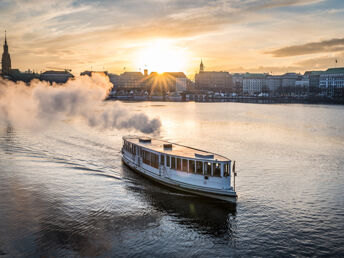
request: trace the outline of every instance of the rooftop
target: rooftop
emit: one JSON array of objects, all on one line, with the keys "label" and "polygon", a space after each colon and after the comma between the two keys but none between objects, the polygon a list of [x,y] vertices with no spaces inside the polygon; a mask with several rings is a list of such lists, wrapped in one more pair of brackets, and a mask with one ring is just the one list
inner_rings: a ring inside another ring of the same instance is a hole
[{"label": "rooftop", "polygon": [[[229,159],[223,156],[213,153],[177,144],[149,137],[143,136],[145,137],[135,136],[126,136],[122,138],[136,145],[162,153],[169,155],[177,156],[182,157],[199,160],[222,161],[230,161]],[[164,148],[164,145],[169,145],[172,144],[172,148]]]},{"label": "rooftop", "polygon": [[330,68],[328,69],[323,73],[327,74],[331,74],[344,73],[344,67],[339,67],[341,68]]},{"label": "rooftop", "polygon": [[164,72],[163,75],[168,75],[172,76],[176,78],[186,78],[186,75],[182,72]]},{"label": "rooftop", "polygon": [[73,75],[69,72],[65,70],[63,71],[48,70],[48,71],[43,72],[42,74],[46,75],[47,74],[58,74],[71,75],[71,76]]}]

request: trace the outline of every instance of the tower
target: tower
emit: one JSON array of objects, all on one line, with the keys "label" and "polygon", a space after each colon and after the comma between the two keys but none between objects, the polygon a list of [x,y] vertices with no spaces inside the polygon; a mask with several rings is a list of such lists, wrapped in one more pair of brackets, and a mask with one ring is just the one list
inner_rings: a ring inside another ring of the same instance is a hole
[{"label": "tower", "polygon": [[204,66],[201,58],[200,68],[200,72],[204,72]]},{"label": "tower", "polygon": [[10,75],[11,71],[11,60],[10,55],[8,51],[8,48],[6,34],[6,29],[5,31],[5,41],[3,46],[2,63],[2,74],[5,75]]}]

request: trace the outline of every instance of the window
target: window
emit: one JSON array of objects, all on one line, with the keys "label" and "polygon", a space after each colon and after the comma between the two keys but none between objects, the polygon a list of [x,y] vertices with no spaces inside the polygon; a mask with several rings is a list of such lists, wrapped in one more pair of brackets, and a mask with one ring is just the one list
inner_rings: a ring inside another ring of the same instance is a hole
[{"label": "window", "polygon": [[224,176],[227,177],[229,176],[229,163],[225,163],[227,164],[224,164]]},{"label": "window", "polygon": [[189,172],[191,173],[195,173],[195,161],[193,160],[189,160]]},{"label": "window", "polygon": [[188,160],[184,159],[182,161],[182,171],[188,172]]},{"label": "window", "polygon": [[158,168],[159,166],[159,156],[157,154],[151,153],[151,166],[155,168]]},{"label": "window", "polygon": [[213,163],[213,176],[220,177],[221,177],[221,164],[217,163]]},{"label": "window", "polygon": [[170,167],[170,156],[166,156],[166,166],[169,167]]},{"label": "window", "polygon": [[143,151],[143,163],[148,164],[146,165],[150,165],[151,163],[151,157],[150,152],[146,151]]},{"label": "window", "polygon": [[211,175],[211,163],[209,162],[205,162],[204,165],[204,174],[209,175]]},{"label": "window", "polygon": [[196,161],[196,173],[199,174],[203,174],[203,162],[199,161]]},{"label": "window", "polygon": [[177,170],[181,171],[181,159],[179,158],[177,158]]},{"label": "window", "polygon": [[176,168],[176,158],[175,157],[171,157],[171,168],[175,170]]},{"label": "window", "polygon": [[161,158],[160,163],[161,165],[165,165],[165,156],[163,155],[161,155],[160,160]]}]

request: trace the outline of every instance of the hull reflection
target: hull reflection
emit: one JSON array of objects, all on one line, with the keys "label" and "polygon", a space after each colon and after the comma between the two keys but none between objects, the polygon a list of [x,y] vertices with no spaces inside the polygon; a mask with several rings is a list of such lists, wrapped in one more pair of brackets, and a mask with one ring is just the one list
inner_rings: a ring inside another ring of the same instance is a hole
[{"label": "hull reflection", "polygon": [[126,177],[130,178],[135,183],[126,185],[126,189],[132,193],[137,194],[138,198],[142,199],[147,202],[159,211],[164,212],[177,219],[176,222],[183,225],[187,224],[202,234],[209,234],[215,236],[220,236],[225,239],[227,238],[231,239],[235,230],[236,205],[235,204],[213,199],[185,193],[174,189],[166,189],[158,183],[154,182],[142,177],[123,164],[123,171]]}]

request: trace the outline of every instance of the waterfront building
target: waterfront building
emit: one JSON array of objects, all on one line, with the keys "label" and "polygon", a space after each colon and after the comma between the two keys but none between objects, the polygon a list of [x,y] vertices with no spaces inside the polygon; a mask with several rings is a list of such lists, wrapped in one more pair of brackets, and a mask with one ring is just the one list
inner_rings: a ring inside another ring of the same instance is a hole
[{"label": "waterfront building", "polygon": [[270,93],[270,95],[276,95],[278,91],[282,86],[282,76],[278,75],[268,75],[266,81],[267,87]]},{"label": "waterfront building", "polygon": [[187,84],[187,79],[186,75],[182,72],[166,72],[161,75],[165,78],[165,79],[167,86],[168,91],[173,92],[182,92],[186,90]]},{"label": "waterfront building", "polygon": [[5,32],[5,39],[3,47],[3,51],[1,63],[2,63],[2,75],[5,76],[10,76],[11,74],[11,60],[10,55],[8,49],[7,39],[6,34],[6,30]]},{"label": "waterfront building", "polygon": [[80,72],[80,76],[82,76],[86,75],[90,76],[94,73],[95,74],[103,74],[107,76],[108,76],[108,72],[106,71],[89,71],[87,70],[85,71],[81,73]]},{"label": "waterfront building", "polygon": [[66,83],[70,78],[74,78],[74,77],[70,72],[70,70],[57,71],[55,70],[48,70],[50,71],[46,71],[40,75],[40,79],[43,81],[47,81],[52,84],[53,83]]},{"label": "waterfront building", "polygon": [[121,74],[120,74],[118,82],[118,88],[133,89],[140,89],[142,85],[141,85],[144,79],[144,75],[140,72],[125,72]]},{"label": "waterfront building", "polygon": [[293,94],[297,96],[305,96],[309,95],[309,76],[307,75],[303,75],[305,76],[300,76],[295,82],[295,87],[293,91]]},{"label": "waterfront building", "polygon": [[238,73],[236,73],[232,75],[232,79],[234,91],[237,94],[242,95],[243,91],[243,82],[244,74]]},{"label": "waterfront building", "polygon": [[298,88],[302,87],[303,88],[307,88],[308,90],[309,86],[309,77],[306,75],[303,76],[299,78],[295,81],[295,87]]},{"label": "waterfront building", "polygon": [[321,91],[325,96],[332,97],[344,97],[344,67],[340,67],[342,68],[331,68],[327,70],[320,75],[319,86]]},{"label": "waterfront building", "polygon": [[204,66],[202,60],[201,62],[199,71],[200,72],[195,75],[195,84],[196,90],[207,90],[221,92],[221,91],[225,92],[229,92],[233,91],[233,81],[232,77],[228,72],[222,71],[204,71]]},{"label": "waterfront building", "polygon": [[314,95],[316,95],[320,93],[320,87],[319,89],[320,79],[320,75],[324,72],[322,71],[306,71],[304,75],[304,76],[308,76],[309,80],[309,94]]},{"label": "waterfront building", "polygon": [[263,92],[266,92],[267,90],[267,74],[257,74],[247,73],[244,75],[243,82],[243,94],[246,95],[251,96],[255,96]]},{"label": "waterfront building", "polygon": [[282,76],[282,88],[291,87],[289,88],[294,88],[295,86],[295,84],[296,80],[297,80],[301,78],[301,75],[297,73],[287,73],[283,75]]},{"label": "waterfront building", "polygon": [[110,82],[114,85],[113,89],[117,88],[119,84],[120,78],[120,76],[116,74],[110,73],[108,74]]},{"label": "waterfront building", "polygon": [[156,72],[152,72],[149,76],[145,77],[143,82],[142,84],[144,89],[150,92],[151,95],[164,95],[168,92],[182,92],[186,90],[188,84],[188,80],[186,76],[183,72],[165,72],[161,74],[159,74]]},{"label": "waterfront building", "polygon": [[38,79],[40,78],[40,74],[30,70],[23,72],[22,72],[18,69],[12,69],[11,72],[11,80],[16,81],[21,81],[27,83],[34,79]]}]

